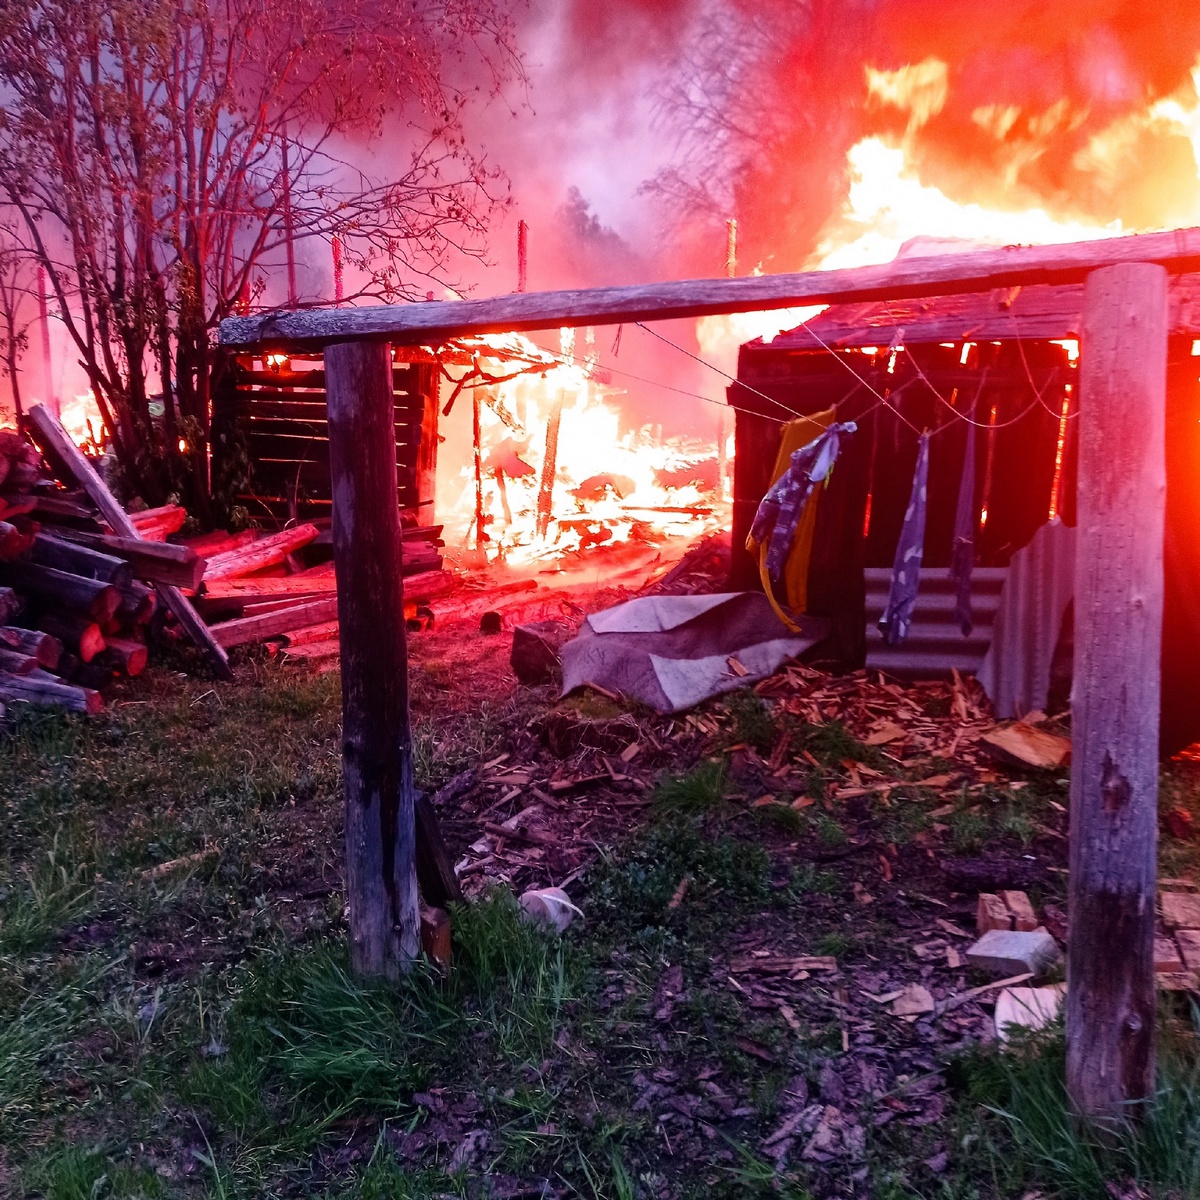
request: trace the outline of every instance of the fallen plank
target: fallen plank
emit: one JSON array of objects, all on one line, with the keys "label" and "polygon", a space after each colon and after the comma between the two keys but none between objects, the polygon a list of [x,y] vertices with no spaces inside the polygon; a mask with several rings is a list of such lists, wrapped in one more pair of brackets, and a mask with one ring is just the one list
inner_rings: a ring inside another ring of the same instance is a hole
[{"label": "fallen plank", "polygon": [[[96,471],[71,440],[57,419],[41,405],[33,405],[27,417],[43,452],[51,454],[68,468],[72,476],[81,484],[115,533],[123,537],[137,538],[141,536],[139,530]],[[170,585],[158,585],[159,594],[194,642],[206,650],[217,674],[223,679],[232,679],[232,674],[225,651],[212,637],[196,610],[178,588]]]},{"label": "fallen plank", "polygon": [[339,622],[336,618],[331,620],[287,631],[284,635],[289,648],[310,643],[337,639],[339,632]]},{"label": "fallen plank", "polygon": [[211,626],[211,633],[218,643],[227,649],[235,646],[254,642],[335,619],[337,612],[337,596],[329,596],[307,603],[293,605],[263,614],[239,618]]},{"label": "fallen plank", "polygon": [[773,974],[792,973],[800,971],[836,971],[838,967],[836,958],[832,956],[800,956],[796,957],[774,956],[768,956],[760,958],[746,957],[732,960],[729,969],[735,973],[762,973]]},{"label": "fallen plank", "polygon": [[295,646],[285,646],[283,652],[286,658],[307,659],[317,660],[334,658],[339,656],[341,651],[340,642],[336,639],[327,640]]}]

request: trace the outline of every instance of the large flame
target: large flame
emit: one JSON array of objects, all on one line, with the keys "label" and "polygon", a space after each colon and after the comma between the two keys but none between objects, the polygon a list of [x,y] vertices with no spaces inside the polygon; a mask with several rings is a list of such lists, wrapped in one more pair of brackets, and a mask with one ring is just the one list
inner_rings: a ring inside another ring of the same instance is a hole
[{"label": "large flame", "polygon": [[[480,388],[464,405],[478,404],[479,460],[477,473],[472,447],[461,447],[458,457],[467,461],[455,471],[440,471],[439,502],[451,547],[467,545],[492,560],[520,567],[603,544],[641,541],[655,545],[674,538],[692,538],[728,524],[728,481],[723,458],[712,437],[664,437],[655,426],[626,428],[617,399],[621,394],[599,368],[591,335],[577,355],[573,331],[563,330],[559,355],[551,356],[520,333],[481,338],[486,353],[475,361],[505,381]],[[522,362],[532,369],[518,375]]]},{"label": "large flame", "polygon": [[[1081,204],[1071,216],[1057,215],[1030,194],[1021,207],[1012,207],[1011,199],[1020,167],[1044,153],[1046,140],[1068,116],[1065,100],[1038,112],[1024,112],[1017,105],[983,105],[971,114],[980,137],[1003,143],[1008,157],[1001,175],[993,180],[996,203],[962,202],[921,178],[916,148],[919,131],[943,109],[950,94],[949,69],[944,61],[931,58],[893,70],[864,69],[864,85],[869,102],[897,111],[906,122],[900,134],[867,136],[859,141],[847,153],[848,192],[844,203],[826,224],[807,269],[832,269],[884,263],[898,256],[960,251],[976,246],[1072,242],[1147,230],[1153,226],[1092,219]],[[1193,175],[1200,178],[1200,63],[1191,71],[1191,85],[1135,114],[1117,118],[1076,155],[1075,165],[1099,179],[1116,172],[1118,162],[1145,128],[1167,129],[1187,139],[1192,148]],[[701,318],[696,329],[701,348],[726,372],[734,372],[738,346],[756,336],[768,341],[822,310],[809,308]],[[1159,212],[1173,224],[1200,224],[1200,202],[1189,205],[1181,182],[1178,196],[1163,195]]]}]

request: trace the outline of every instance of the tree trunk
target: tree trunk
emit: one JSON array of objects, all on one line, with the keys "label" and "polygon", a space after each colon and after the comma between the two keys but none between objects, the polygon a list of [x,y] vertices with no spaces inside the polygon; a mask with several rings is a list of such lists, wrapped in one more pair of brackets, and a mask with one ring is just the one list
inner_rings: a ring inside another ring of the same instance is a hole
[{"label": "tree trunk", "polygon": [[1066,1010],[1068,1094],[1078,1115],[1102,1124],[1128,1116],[1130,1104],[1153,1094],[1156,996],[1153,959],[1165,486],[1165,411],[1167,276],[1163,266],[1124,264],[1097,269],[1086,280],[1082,334],[1071,803],[1069,985]]},{"label": "tree trunk", "polygon": [[341,648],[347,885],[353,968],[361,975],[398,978],[420,951],[419,910],[414,854],[415,824],[407,684],[407,655],[401,572],[401,540],[394,442],[391,354],[388,345],[350,342],[331,345],[325,350],[330,464],[333,501],[333,538]]}]

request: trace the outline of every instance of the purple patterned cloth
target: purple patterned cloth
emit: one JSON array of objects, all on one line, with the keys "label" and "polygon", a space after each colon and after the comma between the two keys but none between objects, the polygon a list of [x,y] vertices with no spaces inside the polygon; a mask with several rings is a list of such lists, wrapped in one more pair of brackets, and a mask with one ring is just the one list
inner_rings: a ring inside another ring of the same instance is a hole
[{"label": "purple patterned cloth", "polygon": [[841,436],[857,432],[855,422],[833,423],[815,439],[792,453],[788,468],[768,490],[759,506],[751,530],[752,538],[761,545],[770,538],[767,560],[768,571],[774,579],[781,576],[788,557],[799,520],[815,486],[828,478],[839,453]]},{"label": "purple patterned cloth", "polygon": [[920,435],[916,465],[911,492],[895,554],[893,572],[887,605],[878,623],[887,644],[894,645],[907,636],[918,592],[925,531],[929,456],[929,433]]}]

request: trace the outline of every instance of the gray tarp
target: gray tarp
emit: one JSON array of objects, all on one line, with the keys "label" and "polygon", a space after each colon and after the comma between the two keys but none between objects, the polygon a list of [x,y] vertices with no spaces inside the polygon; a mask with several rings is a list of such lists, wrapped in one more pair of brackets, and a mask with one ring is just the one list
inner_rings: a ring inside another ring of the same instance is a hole
[{"label": "gray tarp", "polygon": [[700,596],[655,596],[635,599],[587,617],[577,637],[562,647],[563,695],[588,683],[639,701],[662,713],[682,711],[710,697],[768,676],[786,660],[814,646],[826,633],[827,621],[800,617],[801,635],[792,634],[774,614],[765,596],[756,591]]}]

